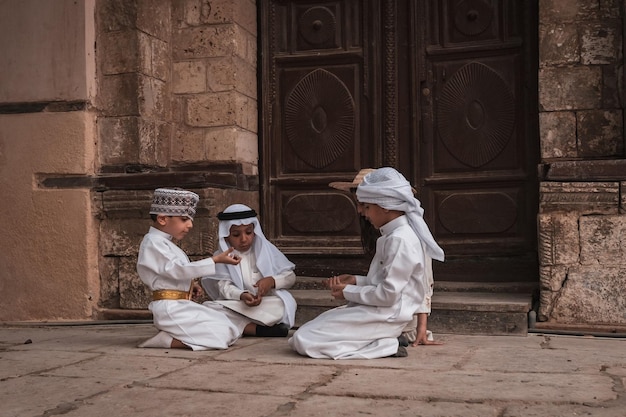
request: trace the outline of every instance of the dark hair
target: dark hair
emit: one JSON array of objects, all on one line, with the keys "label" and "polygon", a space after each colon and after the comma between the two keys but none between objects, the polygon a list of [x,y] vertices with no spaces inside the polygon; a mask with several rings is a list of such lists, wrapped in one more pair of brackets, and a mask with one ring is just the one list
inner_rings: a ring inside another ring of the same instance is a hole
[{"label": "dark hair", "polygon": [[380,236],[380,232],[363,216],[359,215],[359,220],[361,232],[361,241],[364,251],[368,255],[373,256],[376,251],[376,241]]},{"label": "dark hair", "polygon": [[150,216],[153,222],[156,222],[157,220],[157,216],[159,215],[155,214],[150,214]]}]

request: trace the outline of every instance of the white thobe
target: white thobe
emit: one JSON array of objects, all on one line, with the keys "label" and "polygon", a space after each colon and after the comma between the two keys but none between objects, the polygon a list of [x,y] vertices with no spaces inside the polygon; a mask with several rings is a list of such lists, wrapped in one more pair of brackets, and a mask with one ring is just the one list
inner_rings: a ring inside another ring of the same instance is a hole
[{"label": "white thobe", "polygon": [[[249,307],[242,301],[235,303],[222,303],[225,305],[246,316],[258,324],[270,326],[282,322],[293,326],[295,316],[296,302],[286,289],[292,287],[297,277],[292,269],[273,275],[275,286],[262,299],[261,303],[257,306]],[[257,293],[256,283],[264,277],[257,267],[256,256],[252,249],[243,253],[239,253],[241,260],[239,264],[242,279],[241,288],[230,280],[220,280],[218,284],[220,297],[226,300],[240,300],[242,292]]]},{"label": "white thobe", "polygon": [[349,359],[367,359],[385,357],[395,354],[398,349],[399,343],[397,338],[416,312],[424,309],[428,303],[425,301],[432,291],[429,280],[425,273],[425,256],[421,242],[409,225],[404,215],[380,227],[381,237],[377,240],[376,253],[371,263],[367,276],[357,276],[357,285],[348,285],[342,292],[348,304],[325,312],[300,327],[289,340],[289,345],[300,354],[316,358]]},{"label": "white thobe", "polygon": [[[156,328],[169,334],[194,350],[225,349],[239,338],[248,320],[214,302],[199,304],[192,301],[184,300],[157,300],[150,303],[149,308],[153,315],[153,321]],[[162,289],[188,291],[194,278],[215,274],[215,262],[210,258],[192,262],[181,248],[173,243],[171,235],[151,227],[141,243],[138,256],[137,271],[141,280],[153,291]]]}]

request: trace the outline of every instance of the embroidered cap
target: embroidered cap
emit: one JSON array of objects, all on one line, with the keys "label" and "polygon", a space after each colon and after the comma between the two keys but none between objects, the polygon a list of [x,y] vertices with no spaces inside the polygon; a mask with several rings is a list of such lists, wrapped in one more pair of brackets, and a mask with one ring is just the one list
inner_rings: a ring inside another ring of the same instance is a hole
[{"label": "embroidered cap", "polygon": [[187,217],[193,220],[196,212],[196,206],[199,200],[199,196],[195,193],[181,189],[158,188],[154,192],[154,197],[149,214],[165,215],[170,216],[178,216]]}]

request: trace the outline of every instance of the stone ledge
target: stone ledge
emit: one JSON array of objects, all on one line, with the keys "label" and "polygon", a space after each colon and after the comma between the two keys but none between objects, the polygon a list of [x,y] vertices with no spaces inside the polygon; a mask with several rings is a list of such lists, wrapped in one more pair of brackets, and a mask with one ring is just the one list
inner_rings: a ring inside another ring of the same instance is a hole
[{"label": "stone ledge", "polygon": [[539,179],[543,181],[622,181],[626,180],[626,159],[607,159],[605,160],[560,161],[545,163],[539,165]]}]

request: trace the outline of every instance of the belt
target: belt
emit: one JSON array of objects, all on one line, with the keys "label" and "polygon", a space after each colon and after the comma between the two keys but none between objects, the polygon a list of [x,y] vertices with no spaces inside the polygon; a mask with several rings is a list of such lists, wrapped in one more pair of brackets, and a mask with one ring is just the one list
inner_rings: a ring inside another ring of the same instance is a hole
[{"label": "belt", "polygon": [[163,290],[157,290],[152,292],[152,298],[154,301],[159,300],[190,300],[190,294],[188,291],[170,290],[165,289]]}]

